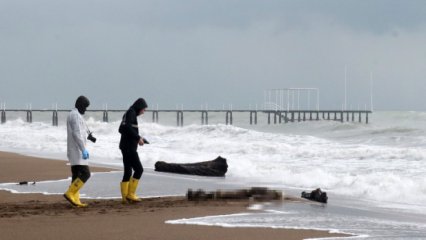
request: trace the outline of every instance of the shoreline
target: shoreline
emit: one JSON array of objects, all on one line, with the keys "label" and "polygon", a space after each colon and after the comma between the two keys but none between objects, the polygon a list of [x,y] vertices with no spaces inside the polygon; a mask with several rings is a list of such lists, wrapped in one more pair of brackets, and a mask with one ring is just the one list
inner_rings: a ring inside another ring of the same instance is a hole
[{"label": "shoreline", "polygon": [[[139,204],[121,204],[121,200],[113,199],[100,200],[92,199],[84,199],[90,206],[86,208],[74,208],[60,195],[26,194],[15,194],[0,189],[0,235],[4,240],[15,239],[73,239],[77,238],[84,239],[100,238],[105,239],[135,239],[241,239],[247,240],[256,239],[298,239],[336,237],[348,235],[315,230],[258,228],[229,228],[213,226],[166,224],[165,221],[178,219],[245,212],[252,211],[247,209],[250,203],[244,200],[198,201],[200,202],[187,201],[185,197],[168,197],[146,198]],[[36,157],[31,157],[13,153],[0,151],[0,183],[9,182],[54,180],[65,179],[70,176],[70,169],[66,161],[53,160]],[[117,169],[90,166],[91,172],[101,172],[116,171]],[[71,235],[70,228],[76,229]]]}]

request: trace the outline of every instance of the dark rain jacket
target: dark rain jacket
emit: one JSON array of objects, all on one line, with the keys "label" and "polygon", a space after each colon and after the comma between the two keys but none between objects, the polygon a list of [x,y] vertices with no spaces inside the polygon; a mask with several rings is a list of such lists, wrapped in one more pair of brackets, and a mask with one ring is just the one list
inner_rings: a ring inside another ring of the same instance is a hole
[{"label": "dark rain jacket", "polygon": [[119,132],[121,133],[121,137],[119,147],[121,150],[128,151],[137,151],[138,143],[141,138],[139,134],[138,123],[137,118],[138,114],[142,109],[147,108],[147,104],[143,98],[139,98],[126,112],[123,116],[123,118],[119,128]]}]

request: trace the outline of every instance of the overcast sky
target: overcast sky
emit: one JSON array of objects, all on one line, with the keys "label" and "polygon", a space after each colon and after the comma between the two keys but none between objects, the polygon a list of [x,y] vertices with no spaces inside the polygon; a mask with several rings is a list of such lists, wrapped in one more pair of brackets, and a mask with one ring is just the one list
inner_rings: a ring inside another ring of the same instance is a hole
[{"label": "overcast sky", "polygon": [[50,0],[0,0],[0,102],[6,102],[7,107],[25,108],[30,102],[33,108],[50,108],[54,102],[61,108],[70,108],[80,94],[86,95],[92,102],[91,109],[100,108],[107,103],[110,108],[125,108],[139,97],[144,97],[152,108],[174,108],[183,105],[184,109],[199,108],[207,103],[209,108],[221,108],[230,104],[236,109],[263,105],[265,88],[320,88],[320,109],[341,109],[345,99],[345,65],[347,69],[347,108],[370,107],[370,77],[372,73],[374,110],[426,110],[426,0],[224,0]]}]

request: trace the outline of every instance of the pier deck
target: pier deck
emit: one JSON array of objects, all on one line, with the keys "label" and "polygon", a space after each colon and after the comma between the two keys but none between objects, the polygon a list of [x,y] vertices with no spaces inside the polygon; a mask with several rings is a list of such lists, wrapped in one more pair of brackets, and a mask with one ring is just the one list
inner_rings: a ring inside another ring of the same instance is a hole
[{"label": "pier deck", "polygon": [[[290,110],[286,111],[274,110],[170,110],[164,109],[166,110],[147,110],[146,113],[152,113],[152,122],[158,123],[159,119],[160,113],[176,113],[176,126],[183,126],[185,113],[200,113],[201,125],[207,125],[209,120],[209,113],[224,113],[225,115],[224,123],[231,126],[233,123],[233,113],[248,113],[249,124],[258,124],[258,115],[261,114],[266,115],[267,120],[267,124],[274,124],[291,123],[305,121],[311,121],[330,120],[342,122],[356,121],[361,122],[369,123],[369,115],[373,111],[365,110]],[[5,123],[7,119],[7,112],[22,112],[26,113],[26,121],[30,123],[33,121],[33,112],[52,112],[52,126],[58,126],[58,112],[67,112],[71,111],[66,109],[50,110],[41,110],[5,109],[1,109],[1,124]],[[102,120],[107,123],[109,119],[108,112],[125,112],[125,110],[117,109],[115,110],[87,110],[87,112],[102,112],[103,114]]]}]

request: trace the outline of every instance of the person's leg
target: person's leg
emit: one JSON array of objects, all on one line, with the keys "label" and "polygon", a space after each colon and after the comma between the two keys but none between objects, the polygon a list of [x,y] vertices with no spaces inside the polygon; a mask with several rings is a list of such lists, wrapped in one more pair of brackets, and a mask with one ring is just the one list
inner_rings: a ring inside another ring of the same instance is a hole
[{"label": "person's leg", "polygon": [[87,181],[91,176],[91,175],[90,171],[89,166],[85,165],[74,165],[76,166],[71,166],[72,176],[72,182],[74,182],[74,180],[78,178],[84,183],[88,182]]},{"label": "person's leg", "polygon": [[136,190],[139,183],[139,179],[141,178],[143,172],[143,168],[139,158],[138,153],[135,151],[130,153],[131,160],[131,164],[132,168],[134,171],[133,177],[130,179],[128,191],[127,200],[134,202],[138,202],[142,200],[136,195]]},{"label": "person's leg", "polygon": [[122,203],[126,203],[128,202],[127,200],[129,185],[129,183],[132,173],[131,156],[128,151],[122,150],[121,150],[123,158],[123,164],[124,170],[122,182],[120,184],[121,193],[122,197]]},{"label": "person's leg", "polygon": [[130,179],[132,175],[132,157],[130,152],[128,151],[124,151],[122,150],[123,161],[124,171],[122,182],[129,182]]},{"label": "person's leg", "polygon": [[[91,175],[90,171],[89,166],[85,165],[80,165],[76,166],[76,176],[84,183],[86,183],[90,177]],[[84,207],[88,205],[80,202],[80,194],[78,190],[75,195],[74,194],[76,202],[78,203],[80,207]]]},{"label": "person's leg", "polygon": [[65,199],[75,206],[82,207],[86,207],[87,205],[80,202],[80,197],[79,190],[83,187],[85,182],[90,178],[90,170],[88,166],[82,165],[74,165],[76,166],[71,166],[72,178],[72,182],[68,190],[64,195]]},{"label": "person's leg", "polygon": [[137,152],[134,152],[132,155],[132,157],[131,166],[134,172],[133,175],[133,179],[135,179],[139,180],[141,177],[143,173],[143,169],[144,170]]}]

